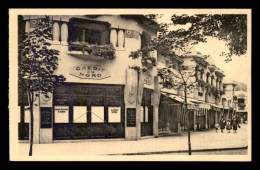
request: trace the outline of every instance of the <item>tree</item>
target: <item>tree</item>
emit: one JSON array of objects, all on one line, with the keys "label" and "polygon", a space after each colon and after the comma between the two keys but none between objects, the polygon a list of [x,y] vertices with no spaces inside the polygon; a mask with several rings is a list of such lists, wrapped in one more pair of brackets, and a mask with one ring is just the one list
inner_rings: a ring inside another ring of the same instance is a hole
[{"label": "tree", "polygon": [[[180,16],[176,15],[172,15],[172,23],[170,24],[164,23],[160,24],[160,31],[156,39],[151,40],[150,44],[156,49],[158,54],[164,57],[170,58],[172,60],[179,55],[179,51],[187,54],[191,53],[187,49],[187,47],[193,46],[201,42],[203,43],[207,42],[207,37],[214,37],[220,40],[224,40],[229,48],[229,52],[227,53],[223,52],[221,55],[226,55],[226,62],[232,61],[231,57],[233,54],[239,56],[245,54],[247,49],[247,15],[227,15],[229,14],[221,15],[207,15],[203,14],[199,15],[192,15],[190,16],[185,14]],[[165,68],[158,70],[158,74],[163,80],[163,87],[172,88],[178,88],[176,89],[184,88],[185,101],[186,111],[187,109],[187,91],[188,89],[192,90],[196,85],[196,81],[189,79],[194,76],[193,73],[197,68],[190,69],[183,67],[183,69],[178,69],[179,75],[175,74],[171,70],[171,65],[169,68]],[[185,29],[183,28],[169,31],[169,27],[173,25],[185,25],[189,28]],[[188,126],[188,136],[189,154],[191,154],[190,134]],[[157,15],[151,15],[150,18],[154,19]],[[185,72],[189,69],[189,73]],[[190,83],[187,81],[190,80]],[[188,118],[189,120],[189,113]]]},{"label": "tree", "polygon": [[238,81],[237,87],[236,85],[234,90],[237,91],[243,91],[247,92],[247,85],[245,83],[239,82]]},{"label": "tree", "polygon": [[30,145],[29,156],[32,156],[33,136],[33,109],[34,105],[33,101],[41,95],[39,94],[46,96],[44,97],[49,98],[48,94],[53,92],[53,90],[58,83],[65,81],[65,78],[61,75],[55,75],[54,73],[57,68],[58,64],[58,59],[59,51],[54,49],[49,48],[51,45],[50,41],[52,40],[52,21],[47,17],[40,19],[35,29],[28,34],[25,33],[25,38],[21,44],[19,44],[20,52],[19,56],[18,80],[19,88],[27,92],[28,96],[28,100],[30,112],[30,125],[31,129],[30,138]]},{"label": "tree", "polygon": [[[166,45],[166,47],[160,47],[164,49],[170,49],[174,53],[179,50],[182,50],[186,47],[190,45],[195,45],[200,42],[207,43],[207,37],[214,37],[218,39],[226,42],[226,46],[230,47],[228,53],[224,52],[220,55],[226,55],[226,62],[231,61],[231,56],[235,55],[239,56],[245,54],[247,50],[247,15],[243,14],[225,14],[205,15],[207,14],[193,15],[189,16],[189,15],[184,14],[180,16],[176,15],[172,15],[172,24],[161,24],[161,32],[158,37],[158,45]],[[169,25],[189,25],[188,29],[180,29],[168,31]]]}]

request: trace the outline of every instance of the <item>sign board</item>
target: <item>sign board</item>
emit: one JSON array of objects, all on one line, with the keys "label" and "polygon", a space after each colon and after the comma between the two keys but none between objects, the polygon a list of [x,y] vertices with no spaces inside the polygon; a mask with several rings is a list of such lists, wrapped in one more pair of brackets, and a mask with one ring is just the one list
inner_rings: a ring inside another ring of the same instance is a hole
[{"label": "sign board", "polygon": [[121,121],[121,107],[108,107],[108,122],[111,123],[120,123]]},{"label": "sign board", "polygon": [[103,67],[99,65],[94,65],[80,64],[82,65],[77,65],[73,67],[70,71],[70,75],[72,75],[81,79],[92,79],[99,80],[104,79],[110,77],[111,77],[108,73],[108,71]]},{"label": "sign board", "polygon": [[127,127],[136,127],[136,108],[127,108]]},{"label": "sign board", "polygon": [[69,123],[69,106],[55,106],[55,123]]},{"label": "sign board", "polygon": [[41,107],[40,110],[41,122],[40,120],[41,124],[41,128],[52,128],[52,108],[50,107]]}]

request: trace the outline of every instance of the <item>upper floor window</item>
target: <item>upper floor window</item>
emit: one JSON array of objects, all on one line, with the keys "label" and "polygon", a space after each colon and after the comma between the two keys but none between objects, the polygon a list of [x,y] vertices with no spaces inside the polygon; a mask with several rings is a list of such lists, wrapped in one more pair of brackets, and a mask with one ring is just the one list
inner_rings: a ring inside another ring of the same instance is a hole
[{"label": "upper floor window", "polygon": [[76,41],[89,43],[90,44],[96,44],[100,45],[109,44],[109,40],[110,24],[106,22],[93,20],[81,18],[71,18],[69,24],[69,41],[76,42]]},{"label": "upper floor window", "polygon": [[151,38],[151,35],[150,35],[144,31],[143,30],[141,37],[141,49],[148,46],[150,42]]},{"label": "upper floor window", "polygon": [[238,99],[238,103],[244,103],[244,99]]}]

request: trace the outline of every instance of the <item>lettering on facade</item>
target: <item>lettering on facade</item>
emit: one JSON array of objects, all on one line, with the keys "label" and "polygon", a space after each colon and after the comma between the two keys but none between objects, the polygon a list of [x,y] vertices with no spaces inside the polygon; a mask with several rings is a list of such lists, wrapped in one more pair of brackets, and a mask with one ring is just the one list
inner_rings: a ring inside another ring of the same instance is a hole
[{"label": "lettering on facade", "polygon": [[52,126],[52,108],[50,107],[42,107],[40,108],[41,118],[41,128],[51,128]]},{"label": "lettering on facade", "polygon": [[99,80],[104,79],[110,77],[111,77],[105,69],[105,68],[99,65],[93,65],[82,64],[80,65],[74,66],[70,72],[70,74],[81,79],[92,79]]}]

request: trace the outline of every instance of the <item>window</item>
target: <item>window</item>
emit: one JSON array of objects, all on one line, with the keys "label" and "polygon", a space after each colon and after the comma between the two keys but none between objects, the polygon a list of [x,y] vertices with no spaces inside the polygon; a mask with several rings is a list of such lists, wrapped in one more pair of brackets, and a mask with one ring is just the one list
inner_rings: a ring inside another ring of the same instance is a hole
[{"label": "window", "polygon": [[30,121],[30,112],[29,108],[31,107],[28,106],[23,107],[25,108],[24,111],[24,121],[25,123],[29,123]]},{"label": "window", "polygon": [[94,123],[104,123],[104,107],[102,106],[94,106],[96,107],[91,107],[91,122]]},{"label": "window", "polygon": [[238,103],[244,103],[244,99],[238,99]]},{"label": "window", "polygon": [[111,123],[120,123],[121,121],[121,107],[108,107],[108,122]]},{"label": "window", "polygon": [[69,24],[69,41],[74,42],[78,41],[81,42],[85,42],[91,44],[96,44],[100,45],[109,44],[109,34],[110,24],[106,22],[100,21],[90,20],[86,18],[87,19],[79,18],[71,18]]},{"label": "window", "polygon": [[148,108],[149,107],[145,106],[145,116],[144,113],[144,106],[141,106],[141,111],[140,115],[141,119],[140,117],[140,122],[148,122]]},{"label": "window", "polygon": [[56,106],[54,107],[55,111],[55,123],[69,123],[69,106]]},{"label": "window", "polygon": [[85,106],[74,106],[73,109],[73,122],[76,123],[87,123],[87,107]]}]

